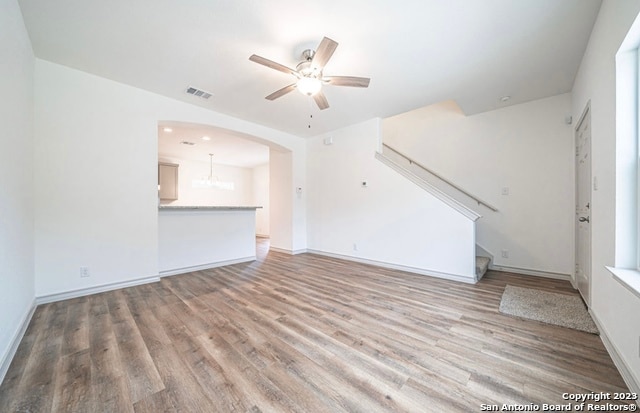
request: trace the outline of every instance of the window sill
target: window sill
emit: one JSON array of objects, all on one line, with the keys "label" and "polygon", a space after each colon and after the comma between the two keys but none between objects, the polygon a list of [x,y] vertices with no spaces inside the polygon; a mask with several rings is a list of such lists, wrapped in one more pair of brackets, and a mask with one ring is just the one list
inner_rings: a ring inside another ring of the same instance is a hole
[{"label": "window sill", "polygon": [[632,269],[618,268],[610,267],[606,267],[608,271],[612,273],[614,278],[624,286],[638,297],[640,297],[640,271]]}]

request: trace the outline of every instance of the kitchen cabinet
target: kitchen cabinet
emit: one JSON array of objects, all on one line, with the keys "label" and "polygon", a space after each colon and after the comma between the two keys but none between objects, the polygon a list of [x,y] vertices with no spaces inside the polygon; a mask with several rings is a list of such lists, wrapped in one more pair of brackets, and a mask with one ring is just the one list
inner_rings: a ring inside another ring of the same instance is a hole
[{"label": "kitchen cabinet", "polygon": [[159,198],[162,200],[178,200],[178,171],[179,165],[177,164],[162,162],[158,162],[158,178]]}]

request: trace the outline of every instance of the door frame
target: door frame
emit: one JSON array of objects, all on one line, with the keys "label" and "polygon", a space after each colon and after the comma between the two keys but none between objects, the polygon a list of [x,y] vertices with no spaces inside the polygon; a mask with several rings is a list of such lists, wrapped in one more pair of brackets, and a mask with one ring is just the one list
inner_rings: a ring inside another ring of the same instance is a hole
[{"label": "door frame", "polygon": [[[578,250],[580,246],[579,239],[578,207],[579,193],[578,156],[578,131],[584,121],[588,116],[590,125],[589,128],[590,138],[588,144],[588,151],[589,155],[588,162],[588,174],[589,180],[588,191],[589,213],[590,220],[593,216],[592,189],[593,182],[592,169],[592,158],[591,153],[592,143],[591,106],[591,102],[589,99],[574,129],[574,139],[573,141],[575,153],[574,159],[575,181],[575,190],[574,209],[573,213],[574,219],[574,261],[575,261],[573,282],[574,288],[578,289],[578,271],[579,259]],[[582,296],[583,292],[579,291],[588,308],[590,307],[591,291],[592,284],[591,281],[592,259],[591,255],[592,251],[592,219],[588,226],[588,252],[587,269],[587,282],[589,286],[588,290],[587,297]]]}]

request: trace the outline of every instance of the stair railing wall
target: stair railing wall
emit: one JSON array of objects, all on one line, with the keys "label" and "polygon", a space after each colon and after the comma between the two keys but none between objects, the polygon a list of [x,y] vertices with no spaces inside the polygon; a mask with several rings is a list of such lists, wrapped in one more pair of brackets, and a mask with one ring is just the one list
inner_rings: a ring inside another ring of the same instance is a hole
[{"label": "stair railing wall", "polygon": [[498,209],[496,207],[474,195],[428,168],[399,151],[388,145],[384,143],[382,143],[383,148],[385,148],[403,158],[411,164],[416,166],[436,178],[450,187],[463,194],[478,203],[478,205],[482,205],[491,210],[497,213]]}]

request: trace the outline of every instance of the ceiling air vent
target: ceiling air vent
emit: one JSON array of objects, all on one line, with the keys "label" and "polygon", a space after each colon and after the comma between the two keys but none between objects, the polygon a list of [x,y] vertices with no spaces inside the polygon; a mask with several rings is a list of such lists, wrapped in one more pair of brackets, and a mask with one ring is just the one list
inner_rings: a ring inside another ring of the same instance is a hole
[{"label": "ceiling air vent", "polygon": [[194,146],[195,144],[194,142],[186,141],[184,140],[180,142],[181,144],[189,146]]},{"label": "ceiling air vent", "polygon": [[189,94],[205,99],[209,99],[212,95],[212,93],[207,92],[193,87],[189,87],[186,91],[187,94]]}]

